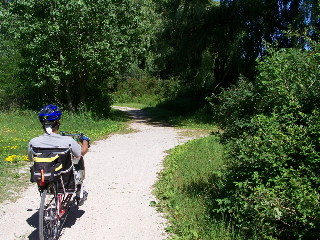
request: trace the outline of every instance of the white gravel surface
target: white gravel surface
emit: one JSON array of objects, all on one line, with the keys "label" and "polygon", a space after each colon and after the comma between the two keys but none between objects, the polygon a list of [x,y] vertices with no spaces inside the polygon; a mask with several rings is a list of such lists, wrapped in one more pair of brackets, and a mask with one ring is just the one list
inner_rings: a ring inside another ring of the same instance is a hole
[{"label": "white gravel surface", "polygon": [[[154,208],[150,206],[150,202],[156,200],[152,194],[153,185],[157,179],[157,173],[162,169],[162,161],[166,155],[165,151],[188,140],[188,138],[180,136],[177,129],[159,124],[149,124],[143,111],[129,108],[117,108],[129,113],[134,119],[130,126],[135,131],[128,134],[115,134],[104,140],[94,142],[85,157],[86,171],[85,187],[89,194],[88,199],[82,207],[73,207],[67,219],[60,239],[95,240],[105,239],[116,240],[159,240],[166,239],[165,228],[165,219]],[[13,203],[7,203],[0,205],[0,240],[23,239],[38,239],[38,212],[40,197],[36,185],[33,185],[21,194],[24,196]]]}]

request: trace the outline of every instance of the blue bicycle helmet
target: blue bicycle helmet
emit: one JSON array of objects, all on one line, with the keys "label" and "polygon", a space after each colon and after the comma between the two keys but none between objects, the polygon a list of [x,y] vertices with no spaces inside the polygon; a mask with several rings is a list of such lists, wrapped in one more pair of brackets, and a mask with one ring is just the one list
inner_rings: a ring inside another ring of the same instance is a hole
[{"label": "blue bicycle helmet", "polygon": [[44,125],[50,125],[54,126],[57,121],[61,118],[62,114],[58,107],[52,104],[45,106],[40,110],[39,117],[40,122]]}]

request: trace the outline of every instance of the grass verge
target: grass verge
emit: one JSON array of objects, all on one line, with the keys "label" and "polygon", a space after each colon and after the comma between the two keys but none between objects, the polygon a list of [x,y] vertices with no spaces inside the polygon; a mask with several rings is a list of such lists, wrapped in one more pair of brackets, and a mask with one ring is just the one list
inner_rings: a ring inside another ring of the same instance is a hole
[{"label": "grass verge", "polygon": [[169,226],[167,230],[171,235],[171,239],[193,239],[228,240],[237,238],[233,232],[232,228],[223,222],[212,218],[213,188],[215,184],[216,178],[224,169],[224,164],[222,158],[224,148],[213,135],[207,137],[194,140],[179,146],[172,150],[164,162],[164,170],[160,172],[158,181],[155,185],[155,194],[159,202],[157,206],[160,211],[165,213],[169,222]]},{"label": "grass verge", "polygon": [[[6,200],[14,200],[17,196],[18,192],[29,184],[29,169],[30,163],[27,158],[27,147],[28,143],[32,138],[43,134],[42,128],[38,120],[37,112],[27,111],[13,111],[11,112],[1,112],[0,115],[0,176],[0,203]],[[92,141],[101,139],[114,132],[120,131],[127,126],[123,123],[129,120],[129,116],[118,110],[112,109],[108,119],[104,119],[96,120],[90,113],[86,112],[71,115],[65,114],[62,117],[60,130],[67,131],[72,133],[77,132],[82,132],[91,138]]]}]

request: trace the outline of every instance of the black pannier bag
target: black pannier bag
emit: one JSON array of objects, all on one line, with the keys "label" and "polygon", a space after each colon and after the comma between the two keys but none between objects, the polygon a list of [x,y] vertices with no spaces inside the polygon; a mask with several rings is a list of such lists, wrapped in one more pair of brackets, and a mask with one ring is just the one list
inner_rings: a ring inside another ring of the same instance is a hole
[{"label": "black pannier bag", "polygon": [[64,187],[66,191],[75,191],[75,182],[74,177],[71,160],[71,155],[70,150],[64,154],[57,154],[60,152],[64,152],[69,149],[55,148],[33,148],[34,153],[42,153],[39,155],[37,154],[33,159],[34,163],[30,170],[31,175],[30,180],[32,182],[41,182],[41,170],[43,171],[44,179],[45,183],[57,181],[58,179],[58,192],[62,192],[63,190],[60,175],[61,171],[71,170],[67,172],[62,174],[61,173],[63,184],[64,182]]}]

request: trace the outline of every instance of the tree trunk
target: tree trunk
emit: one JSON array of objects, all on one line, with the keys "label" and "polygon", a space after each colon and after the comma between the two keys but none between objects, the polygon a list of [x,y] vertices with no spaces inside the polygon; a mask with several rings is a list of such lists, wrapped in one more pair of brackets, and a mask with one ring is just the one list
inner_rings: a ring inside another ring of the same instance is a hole
[{"label": "tree trunk", "polygon": [[[72,113],[74,109],[73,108],[72,100],[71,96],[70,81],[66,78],[65,77],[64,82],[65,91],[67,102],[68,111],[71,113]],[[62,48],[60,48],[60,57],[61,67],[63,70],[65,66],[62,52]]]},{"label": "tree trunk", "polygon": [[66,94],[67,102],[68,111],[71,113],[72,113],[74,109],[73,108],[72,100],[71,96],[70,85],[70,81],[69,83],[68,79],[66,79],[65,84],[65,90]]},{"label": "tree trunk", "polygon": [[84,76],[82,75],[84,74],[79,73],[78,78],[79,76],[79,85],[80,103],[85,103],[86,97],[86,80]]},{"label": "tree trunk", "polygon": [[[61,68],[63,72],[64,73],[60,74],[60,81],[62,85],[65,89],[65,91],[67,102],[67,107],[69,112],[72,113],[74,109],[73,108],[72,100],[71,95],[70,80],[69,82],[68,78],[64,77],[65,64],[64,62],[62,44],[63,44],[59,35],[57,37],[60,48],[59,56],[59,60],[61,64]],[[54,9],[53,3],[54,2],[50,1],[51,9],[52,12]],[[53,14],[52,17],[53,22],[56,22],[56,19]]]}]

